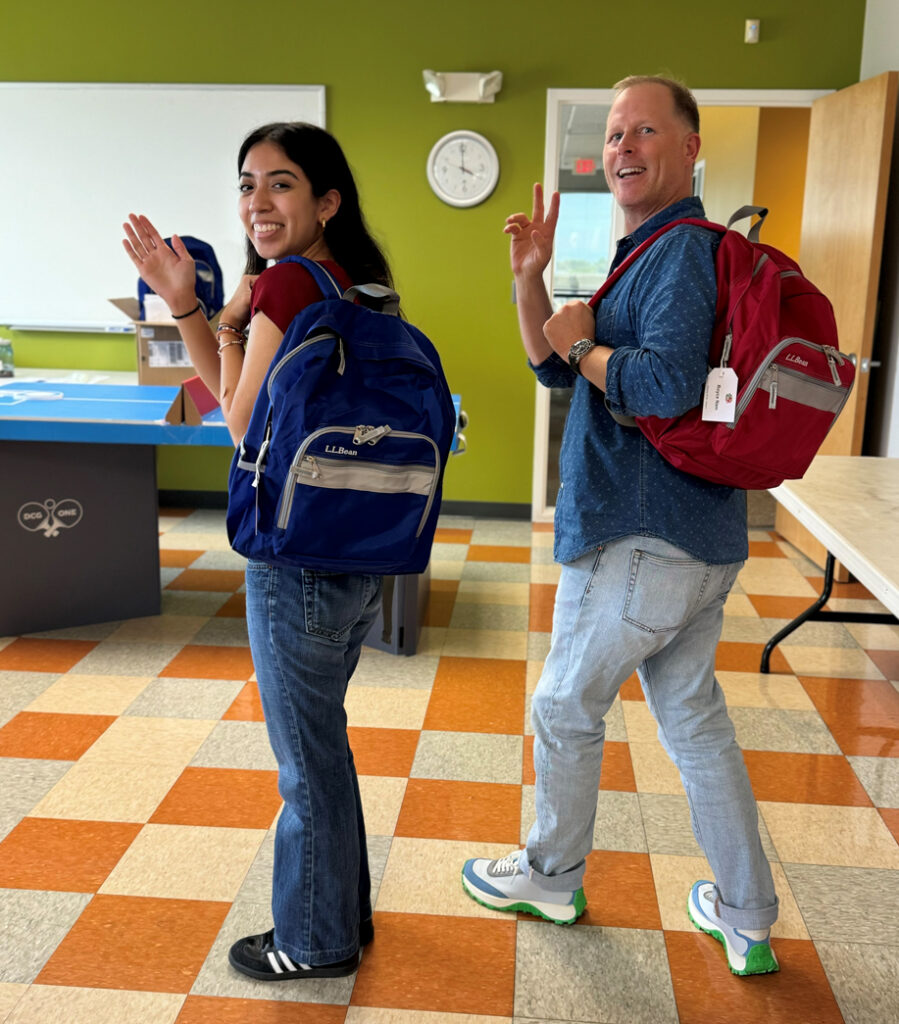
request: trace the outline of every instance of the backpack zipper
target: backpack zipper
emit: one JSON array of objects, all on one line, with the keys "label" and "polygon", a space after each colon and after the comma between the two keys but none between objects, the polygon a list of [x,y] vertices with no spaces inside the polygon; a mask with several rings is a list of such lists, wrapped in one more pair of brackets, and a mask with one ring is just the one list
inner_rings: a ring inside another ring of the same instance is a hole
[{"label": "backpack zipper", "polygon": [[[729,425],[733,430],[749,402],[767,375],[769,382],[773,381],[773,395],[769,390],[769,408],[775,408],[777,399],[777,375],[779,367],[773,362],[783,349],[792,344],[797,343],[819,352],[823,352],[827,360],[835,387],[844,388],[837,369],[837,362],[841,365],[847,360],[841,353],[831,346],[823,346],[798,338],[785,338],[769,354],[765,361],[754,374],[738,402],[733,423]],[[819,386],[831,388],[828,382],[818,381]],[[788,372],[785,367],[783,372]]]},{"label": "backpack zipper", "polygon": [[325,341],[336,340],[338,344],[339,363],[337,371],[339,375],[343,375],[345,368],[345,351],[343,338],[334,332],[329,331],[307,339],[284,355],[270,371],[267,384],[268,399],[272,400],[272,387],[275,379],[282,368],[295,356],[310,346]]},{"label": "backpack zipper", "polygon": [[[311,458],[312,464],[308,471],[313,478],[321,475],[320,460],[306,454],[311,443],[319,437],[328,433],[343,433],[356,436],[359,431],[371,431],[373,428],[332,426],[320,428],[310,434],[297,451],[289,468],[282,495],[281,505],[276,526],[280,529],[285,530],[289,521],[297,485],[301,482],[300,478],[304,472],[303,467],[306,460]],[[434,450],[435,462],[432,481],[427,500],[416,534],[416,538],[421,534],[433,504],[439,479],[441,462],[439,449],[435,441],[426,435],[413,432],[388,430],[390,433],[385,432],[367,443],[375,443],[384,436],[413,440],[417,439],[427,441]],[[423,468],[430,473],[431,468],[415,465],[407,468]],[[384,473],[391,472],[383,468]]]}]

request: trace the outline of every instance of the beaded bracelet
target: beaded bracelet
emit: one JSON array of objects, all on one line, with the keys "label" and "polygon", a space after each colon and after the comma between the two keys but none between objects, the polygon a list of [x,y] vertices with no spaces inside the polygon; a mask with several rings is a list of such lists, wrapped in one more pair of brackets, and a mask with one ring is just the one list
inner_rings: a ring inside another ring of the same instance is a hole
[{"label": "beaded bracelet", "polygon": [[239,338],[242,342],[246,343],[247,339],[245,332],[228,324],[219,324],[216,330],[216,338],[220,334],[227,333],[232,334]]}]

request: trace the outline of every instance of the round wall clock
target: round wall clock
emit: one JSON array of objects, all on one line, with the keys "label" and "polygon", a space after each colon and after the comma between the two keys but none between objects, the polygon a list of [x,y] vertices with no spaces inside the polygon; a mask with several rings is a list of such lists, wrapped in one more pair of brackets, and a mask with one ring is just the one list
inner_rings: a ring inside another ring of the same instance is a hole
[{"label": "round wall clock", "polygon": [[429,184],[437,196],[447,204],[458,207],[469,207],[482,203],[493,191],[499,178],[499,159],[493,146],[485,137],[473,131],[459,130],[447,134],[438,140],[432,148],[427,161],[427,176]]}]

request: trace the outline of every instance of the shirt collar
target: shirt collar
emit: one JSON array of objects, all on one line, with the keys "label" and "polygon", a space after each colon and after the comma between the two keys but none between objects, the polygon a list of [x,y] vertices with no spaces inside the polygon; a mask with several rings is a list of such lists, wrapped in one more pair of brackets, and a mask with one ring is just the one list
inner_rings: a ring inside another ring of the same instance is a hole
[{"label": "shirt collar", "polygon": [[680,200],[651,217],[632,232],[631,237],[635,245],[640,244],[660,228],[671,221],[685,217],[694,217],[705,218],[705,212],[700,199],[695,196],[690,196]]},{"label": "shirt collar", "polygon": [[656,231],[671,221],[687,217],[705,218],[705,213],[701,200],[695,196],[690,196],[676,202],[653,216],[643,223],[630,234],[619,239],[616,245],[616,253],[610,269],[614,269],[631,251],[648,238]]}]

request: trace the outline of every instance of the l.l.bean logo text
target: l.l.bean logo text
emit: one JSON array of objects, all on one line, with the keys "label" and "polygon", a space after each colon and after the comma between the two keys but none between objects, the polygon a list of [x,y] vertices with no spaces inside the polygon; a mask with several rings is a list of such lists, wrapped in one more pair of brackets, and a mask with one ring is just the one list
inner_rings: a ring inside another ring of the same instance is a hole
[{"label": "l.l.bean logo text", "polygon": [[27,502],[20,507],[17,514],[19,525],[30,532],[42,531],[46,538],[58,537],[60,529],[73,528],[83,517],[83,508],[77,500],[69,498],[58,500],[48,498],[43,502]]}]

